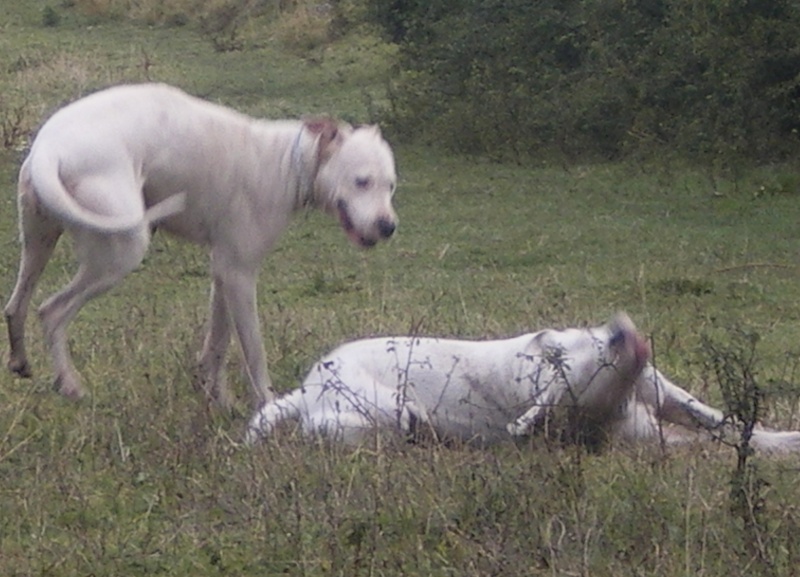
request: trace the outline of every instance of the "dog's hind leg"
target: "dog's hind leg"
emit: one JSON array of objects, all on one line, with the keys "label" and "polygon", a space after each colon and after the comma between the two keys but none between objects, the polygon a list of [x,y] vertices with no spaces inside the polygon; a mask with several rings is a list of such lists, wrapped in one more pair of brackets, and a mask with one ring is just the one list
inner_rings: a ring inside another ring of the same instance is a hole
[{"label": "dog's hind leg", "polygon": [[8,368],[13,372],[23,377],[30,377],[31,373],[25,346],[25,325],[30,301],[36,285],[63,231],[59,224],[42,213],[32,192],[27,168],[24,164],[20,176],[18,206],[20,225],[21,255],[17,281],[11,296],[4,309],[10,345]]},{"label": "dog's hind leg", "polygon": [[68,325],[83,305],[91,299],[105,292],[117,284],[141,263],[149,243],[149,232],[147,224],[138,229],[128,232],[110,235],[80,230],[73,231],[76,253],[79,263],[79,270],[69,284],[46,301],[39,310],[47,344],[50,350],[54,366],[56,386],[63,395],[75,398],[81,397],[84,391],[68,350],[66,330]]}]

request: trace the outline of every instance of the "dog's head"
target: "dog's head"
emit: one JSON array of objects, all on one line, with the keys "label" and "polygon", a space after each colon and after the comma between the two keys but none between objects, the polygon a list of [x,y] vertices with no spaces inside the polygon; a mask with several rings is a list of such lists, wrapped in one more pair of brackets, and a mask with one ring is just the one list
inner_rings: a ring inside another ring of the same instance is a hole
[{"label": "dog's head", "polygon": [[[630,318],[625,313],[619,313],[603,326],[587,329],[569,329],[562,331],[551,331],[550,339],[541,339],[544,347],[559,354],[550,353],[547,359],[555,370],[563,387],[560,403],[567,411],[556,414],[556,420],[550,423],[551,428],[560,432],[562,440],[584,444],[593,449],[599,449],[608,441],[611,428],[635,393],[638,381],[650,358],[650,349],[646,338],[638,332]],[[558,418],[565,418],[563,427],[558,425]]]},{"label": "dog's head", "polygon": [[336,216],[348,237],[357,245],[363,247],[372,247],[380,240],[389,238],[395,231],[397,224],[397,217],[392,206],[392,198],[396,185],[395,161],[391,148],[383,138],[377,126],[353,127],[327,119],[305,120],[305,128],[317,137],[317,159],[318,165],[314,185],[315,198],[324,209]]},{"label": "dog's head", "polygon": [[560,359],[559,370],[564,372],[563,377],[569,386],[570,395],[577,405],[596,417],[617,409],[620,402],[627,398],[636,386],[636,382],[650,359],[650,349],[646,338],[638,332],[630,318],[624,313],[619,313],[604,325],[586,330],[572,329],[561,331],[549,331],[550,338],[540,338],[540,345],[549,350],[562,351],[556,360]]}]

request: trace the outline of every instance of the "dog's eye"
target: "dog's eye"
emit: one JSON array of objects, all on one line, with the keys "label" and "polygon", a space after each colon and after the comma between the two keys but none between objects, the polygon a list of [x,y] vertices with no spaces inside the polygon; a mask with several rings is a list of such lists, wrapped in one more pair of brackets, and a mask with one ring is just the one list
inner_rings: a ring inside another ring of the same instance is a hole
[{"label": "dog's eye", "polygon": [[371,183],[371,179],[368,177],[356,177],[355,184],[358,189],[364,190],[370,187]]},{"label": "dog's eye", "polygon": [[624,345],[626,337],[624,330],[617,330],[611,337],[609,341],[609,345],[613,347]]}]

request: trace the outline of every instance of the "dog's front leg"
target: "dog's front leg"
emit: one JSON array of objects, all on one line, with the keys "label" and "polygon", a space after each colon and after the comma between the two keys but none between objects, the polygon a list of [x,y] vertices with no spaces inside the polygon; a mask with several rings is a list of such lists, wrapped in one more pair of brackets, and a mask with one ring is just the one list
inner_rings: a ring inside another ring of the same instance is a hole
[{"label": "dog's front leg", "polygon": [[[640,378],[637,393],[640,399],[652,407],[656,407],[656,416],[661,419],[693,429],[711,431],[714,437],[723,438],[732,431],[726,431],[726,418],[723,412],[703,403],[686,391],[672,383],[653,367],[648,367]],[[751,442],[753,447],[759,450],[771,452],[800,452],[800,431],[771,431],[758,426],[752,432]]]},{"label": "dog's front leg", "polygon": [[248,376],[255,395],[256,406],[261,406],[264,402],[275,398],[267,368],[265,351],[261,335],[256,299],[256,278],[257,274],[255,270],[240,270],[223,263],[215,264],[213,273],[216,290],[221,291],[225,306],[233,322],[234,328],[240,344]]},{"label": "dog's front leg", "polygon": [[637,396],[648,405],[654,408],[656,417],[672,423],[692,428],[699,426],[709,429],[719,428],[724,423],[724,414],[720,411],[703,403],[685,390],[674,384],[652,366],[647,366],[637,382]]},{"label": "dog's front leg", "polygon": [[530,435],[534,433],[536,427],[546,419],[548,414],[560,400],[566,387],[559,383],[551,383],[535,396],[534,404],[525,413],[512,422],[507,424],[506,428],[510,435],[517,437]]},{"label": "dog's front leg", "polygon": [[228,390],[225,378],[224,363],[231,335],[230,322],[221,284],[215,279],[212,283],[210,305],[210,315],[209,324],[198,366],[198,373],[195,378],[195,386],[201,389],[223,407],[230,407],[232,399]]}]

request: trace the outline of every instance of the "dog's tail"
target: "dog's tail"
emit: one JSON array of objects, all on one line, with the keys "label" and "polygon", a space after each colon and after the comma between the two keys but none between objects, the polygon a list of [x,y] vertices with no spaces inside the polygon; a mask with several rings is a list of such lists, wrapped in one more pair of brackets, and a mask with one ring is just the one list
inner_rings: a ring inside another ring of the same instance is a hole
[{"label": "dog's tail", "polygon": [[144,218],[145,222],[149,225],[154,225],[167,218],[184,211],[186,204],[186,193],[180,192],[171,196],[148,208],[145,213]]},{"label": "dog's tail", "polygon": [[246,444],[251,445],[270,435],[278,424],[286,420],[300,420],[304,393],[302,389],[298,389],[291,393],[274,401],[269,402],[262,406],[249,423],[245,438]]},{"label": "dog's tail", "polygon": [[[30,178],[37,198],[45,208],[66,223],[103,233],[119,233],[134,230],[144,225],[152,225],[185,209],[185,193],[178,193],[145,210],[141,209],[128,211],[128,214],[107,215],[92,211],[81,205],[70,193],[65,186],[59,173],[59,161],[56,154],[48,154],[47,150],[37,149],[25,163],[30,163]],[[117,194],[119,191],[109,189],[109,194]]]}]

